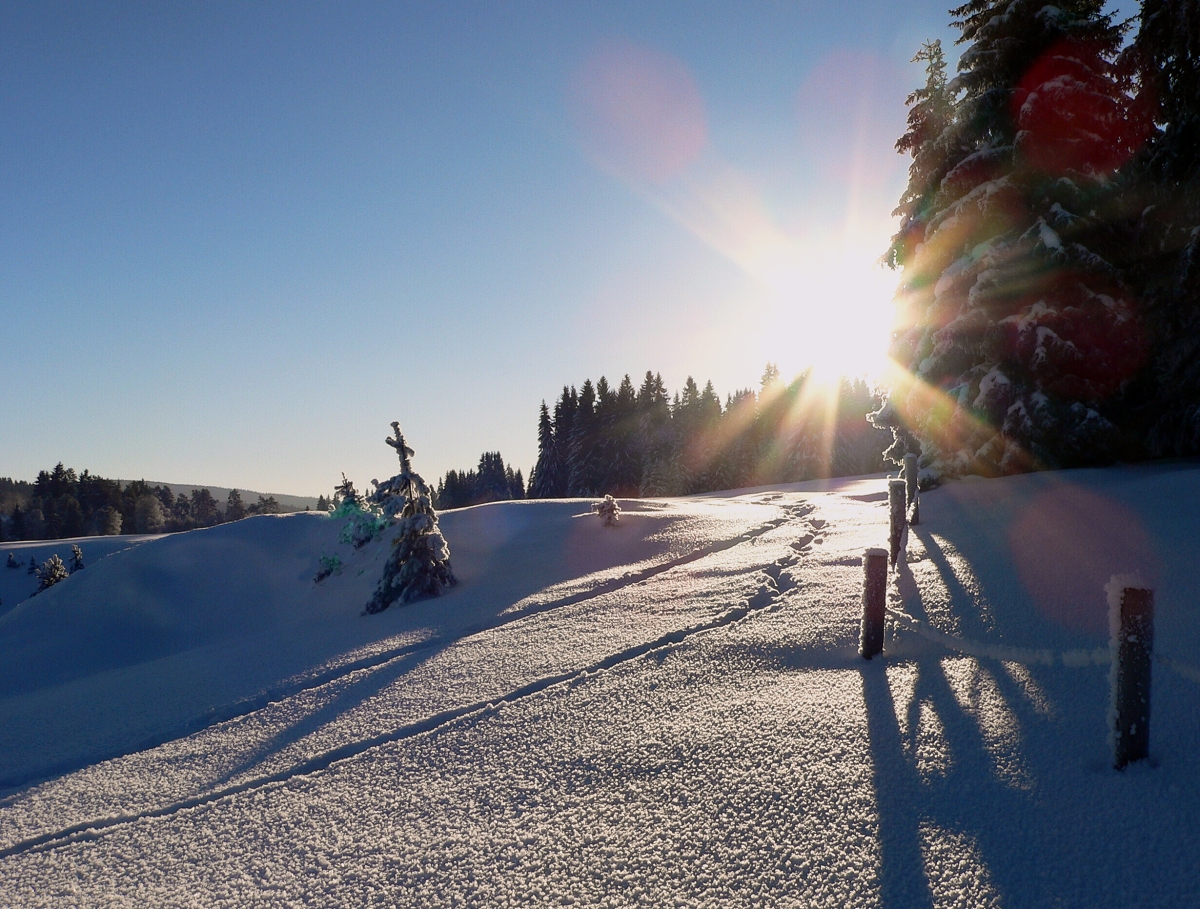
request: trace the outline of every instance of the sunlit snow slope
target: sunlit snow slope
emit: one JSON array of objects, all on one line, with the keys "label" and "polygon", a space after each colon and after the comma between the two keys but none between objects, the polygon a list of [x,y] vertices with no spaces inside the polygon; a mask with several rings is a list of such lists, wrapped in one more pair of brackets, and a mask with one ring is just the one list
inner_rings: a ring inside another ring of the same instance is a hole
[{"label": "sunlit snow slope", "polygon": [[[606,529],[582,501],[491,504],[442,516],[460,585],[444,597],[367,617],[360,614],[383,564],[386,540],[356,553],[337,541],[339,522],[312,513],[264,518],[139,542],[83,541],[89,567],[2,615],[0,620],[0,891],[3,905],[403,905],[1194,906],[1199,888],[1200,682],[1188,674],[1200,661],[1198,467],[1187,463],[957,483],[926,495],[889,597],[918,628],[889,638],[884,657],[867,663],[856,656],[862,550],[886,540],[884,480],[872,478],[689,499],[627,503],[620,526]],[[1175,662],[1156,666],[1150,765],[1111,771],[1106,737],[1107,667],[1092,658],[1104,645],[1104,585],[1110,574],[1138,570],[1157,587],[1159,648]],[[342,573],[313,584],[321,554],[342,557]]]}]

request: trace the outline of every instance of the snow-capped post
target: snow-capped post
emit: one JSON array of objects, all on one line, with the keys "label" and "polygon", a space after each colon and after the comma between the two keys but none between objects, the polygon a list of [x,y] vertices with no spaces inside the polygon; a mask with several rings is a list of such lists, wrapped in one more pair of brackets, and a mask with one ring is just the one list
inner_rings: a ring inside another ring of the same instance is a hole
[{"label": "snow-capped post", "polygon": [[397,453],[401,466],[401,473],[377,486],[376,494],[385,500],[404,503],[397,522],[399,530],[395,537],[381,578],[374,594],[364,610],[364,614],[373,614],[386,610],[394,601],[403,604],[420,597],[439,595],[444,589],[455,586],[457,581],[450,564],[449,547],[441,533],[427,484],[411,467],[412,449],[408,447],[397,422],[392,422],[394,436],[385,440]]},{"label": "snow-capped post", "polygon": [[862,605],[863,610],[860,637],[860,654],[867,660],[882,652],[884,638],[885,604],[888,563],[888,553],[884,549],[871,548],[864,551],[863,557],[864,577]]},{"label": "snow-capped post", "polygon": [[1148,758],[1154,622],[1154,592],[1137,576],[1114,575],[1106,586],[1109,614],[1111,664],[1110,669],[1111,703],[1109,718],[1114,767],[1120,770],[1130,763]]},{"label": "snow-capped post", "polygon": [[889,479],[888,496],[890,519],[889,535],[890,561],[893,567],[897,566],[901,553],[901,546],[906,522],[905,518],[906,484],[904,479],[900,478]]},{"label": "snow-capped post", "polygon": [[919,525],[918,470],[918,456],[914,453],[907,453],[903,459],[903,475],[906,485],[906,505],[909,524],[913,526]]}]

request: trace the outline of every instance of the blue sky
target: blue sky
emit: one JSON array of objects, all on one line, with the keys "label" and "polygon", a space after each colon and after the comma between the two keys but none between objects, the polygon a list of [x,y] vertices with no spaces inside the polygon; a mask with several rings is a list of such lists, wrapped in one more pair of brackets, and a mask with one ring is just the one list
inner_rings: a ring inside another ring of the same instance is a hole
[{"label": "blue sky", "polygon": [[360,485],[393,473],[394,455],[381,441],[399,418],[426,479],[474,465],[483,450],[497,450],[526,473],[535,461],[537,408],[567,384],[659,370],[670,387],[711,378],[721,394],[755,384],[767,359],[793,374],[814,360],[856,367],[871,360],[887,327],[889,277],[872,265],[885,246],[907,162],[890,149],[904,122],[903,98],[922,78],[909,60],[924,39],[953,39],[944,3],[849,0],[841,3],[7,4],[0,7],[0,389],[0,474],[27,479],[58,461],[99,474],[315,495],[330,490],[343,470]]}]

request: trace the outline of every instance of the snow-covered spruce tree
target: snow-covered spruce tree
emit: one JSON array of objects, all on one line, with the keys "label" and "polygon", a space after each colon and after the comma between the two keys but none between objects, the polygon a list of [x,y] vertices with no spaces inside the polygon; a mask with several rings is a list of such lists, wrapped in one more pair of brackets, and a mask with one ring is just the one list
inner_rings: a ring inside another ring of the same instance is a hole
[{"label": "snow-covered spruce tree", "polygon": [[58,555],[54,553],[36,572],[39,584],[35,594],[45,590],[64,580],[68,577],[68,570]]},{"label": "snow-covered spruce tree", "polygon": [[365,609],[365,614],[374,614],[384,610],[394,603],[404,604],[422,596],[435,596],[457,583],[450,564],[449,548],[440,531],[428,488],[424,480],[412,470],[410,460],[414,450],[407,447],[398,422],[392,422],[394,436],[385,441],[397,452],[401,465],[401,472],[386,484],[404,496],[405,504],[399,516],[398,530],[376,591]]},{"label": "snow-covered spruce tree", "polygon": [[71,549],[71,558],[69,566],[69,572],[72,573],[85,568],[84,556],[80,547],[76,544],[72,544]]},{"label": "snow-covered spruce tree", "polygon": [[365,501],[355,488],[353,482],[349,480],[343,472],[342,475],[342,483],[335,487],[334,499],[335,505],[335,509],[344,505],[356,507],[361,509],[364,505]]},{"label": "snow-covered spruce tree", "polygon": [[[957,77],[945,87],[955,106],[933,147],[920,140],[927,113],[934,133],[942,115],[933,106],[917,117],[917,132],[902,141],[922,161],[901,204],[906,221],[888,257],[903,270],[899,333],[891,355],[911,375],[893,387],[886,411],[919,439],[926,482],[944,475],[993,474],[1106,462],[1119,452],[1120,438],[1108,409],[1141,364],[1141,330],[1121,275],[1104,253],[1114,243],[1107,222],[1096,214],[1111,193],[1113,171],[1133,154],[1135,142],[1126,95],[1113,65],[1125,30],[1101,12],[1104,0],[1071,0],[1048,6],[1041,0],[974,0],[952,11],[965,44]],[[939,95],[936,54],[929,53],[929,81],[914,107]]]},{"label": "snow-covered spruce tree", "polygon": [[1139,83],[1142,108],[1152,112],[1156,127],[1130,171],[1131,208],[1139,212],[1139,234],[1132,271],[1148,316],[1154,353],[1152,388],[1148,396],[1148,453],[1156,457],[1200,454],[1200,0],[1143,0],[1138,33],[1123,57]]},{"label": "snow-covered spruce tree", "polygon": [[[952,158],[957,157],[949,146],[956,138],[950,127],[953,121],[954,100],[947,83],[945,59],[940,40],[924,43],[912,62],[925,62],[926,83],[908,95],[907,131],[896,142],[896,151],[912,156],[908,184],[892,214],[900,219],[900,225],[883,260],[889,267],[903,271],[903,281],[896,301],[908,310],[898,314],[897,322],[905,327],[917,325],[923,314],[920,307],[928,305],[926,290],[937,279],[914,253],[922,247],[930,220],[936,213],[935,202],[941,182],[948,172]],[[869,417],[872,424],[893,433],[893,442],[884,455],[899,464],[906,453],[920,451],[919,441],[906,426],[892,399]],[[906,362],[911,358],[911,350],[900,349],[893,352]],[[911,330],[900,340],[911,343],[917,338]]]}]

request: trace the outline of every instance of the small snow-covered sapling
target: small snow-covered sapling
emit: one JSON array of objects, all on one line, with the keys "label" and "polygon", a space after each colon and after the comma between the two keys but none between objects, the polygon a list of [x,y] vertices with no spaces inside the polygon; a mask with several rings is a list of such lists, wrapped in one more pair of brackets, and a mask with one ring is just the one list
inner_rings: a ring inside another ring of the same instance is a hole
[{"label": "small snow-covered sapling", "polygon": [[58,555],[54,553],[36,572],[40,584],[35,594],[45,590],[64,580],[68,577],[68,570]]},{"label": "small snow-covered sapling", "polygon": [[592,505],[592,511],[601,517],[604,526],[613,526],[618,524],[621,511],[620,507],[616,500],[610,495],[606,494],[603,500]]},{"label": "small snow-covered sapling", "polygon": [[76,544],[72,544],[71,551],[71,558],[69,570],[72,573],[85,568],[84,558],[81,548]]},{"label": "small snow-covered sapling", "polygon": [[20,567],[20,566],[13,553],[9,552],[7,556],[7,562],[6,567],[10,569],[16,569]]},{"label": "small snow-covered sapling", "polygon": [[321,567],[314,578],[314,583],[319,583],[334,574],[340,574],[343,564],[339,556],[335,555],[322,555],[319,560]]},{"label": "small snow-covered sapling", "polygon": [[35,559],[31,554],[27,570],[27,574],[36,575],[38,571],[38,566]]}]

